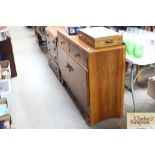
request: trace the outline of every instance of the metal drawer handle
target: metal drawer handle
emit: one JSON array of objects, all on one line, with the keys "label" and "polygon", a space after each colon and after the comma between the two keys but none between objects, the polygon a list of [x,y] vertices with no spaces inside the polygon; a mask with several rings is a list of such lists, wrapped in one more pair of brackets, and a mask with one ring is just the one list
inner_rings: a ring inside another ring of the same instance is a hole
[{"label": "metal drawer handle", "polygon": [[69,68],[69,64],[67,62],[66,68]]},{"label": "metal drawer handle", "polygon": [[65,44],[65,41],[62,41],[61,44]]},{"label": "metal drawer handle", "polygon": [[76,55],[75,53],[75,57],[80,57],[80,53],[77,53]]},{"label": "metal drawer handle", "polygon": [[73,68],[70,64],[69,68],[69,72],[73,71]]},{"label": "metal drawer handle", "polygon": [[67,67],[69,72],[73,71],[73,67],[68,63],[67,62],[66,69]]}]

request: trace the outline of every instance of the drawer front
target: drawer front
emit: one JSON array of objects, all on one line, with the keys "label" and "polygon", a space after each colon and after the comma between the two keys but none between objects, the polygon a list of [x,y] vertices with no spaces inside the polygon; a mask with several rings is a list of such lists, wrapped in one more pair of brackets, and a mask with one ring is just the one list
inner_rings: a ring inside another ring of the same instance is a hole
[{"label": "drawer front", "polygon": [[58,37],[58,41],[61,46],[68,52],[69,52],[69,43],[68,42],[63,36],[59,35]]},{"label": "drawer front", "polygon": [[52,56],[51,58],[50,54],[48,58],[49,60],[49,65],[53,70],[57,77],[61,76],[60,75],[59,68],[55,61],[54,60]]},{"label": "drawer front", "polygon": [[48,53],[52,58],[53,56],[54,61],[58,64],[59,63],[58,59],[58,55],[54,54],[56,53],[50,52],[52,53]]},{"label": "drawer front", "polygon": [[57,39],[48,38],[47,40],[47,44],[53,47],[57,47],[56,40]]},{"label": "drawer front", "polygon": [[52,36],[48,34],[47,35],[47,44],[53,46],[53,47],[57,47],[57,42],[56,38],[55,38]]},{"label": "drawer front", "polygon": [[70,45],[70,53],[80,64],[86,68],[87,68],[87,64],[88,60],[87,61],[88,57],[87,54],[85,53],[87,52],[85,52],[80,49],[75,47],[76,46]]},{"label": "drawer front", "polygon": [[55,54],[53,55],[58,55],[58,52],[56,47],[48,46],[48,53],[52,55],[53,52]]}]

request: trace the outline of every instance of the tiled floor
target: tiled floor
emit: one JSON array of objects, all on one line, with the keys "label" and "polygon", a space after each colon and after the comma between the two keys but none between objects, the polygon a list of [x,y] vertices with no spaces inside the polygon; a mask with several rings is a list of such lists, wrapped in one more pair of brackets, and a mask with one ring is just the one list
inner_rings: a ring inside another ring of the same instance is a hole
[{"label": "tiled floor", "polygon": [[[10,27],[13,47],[17,70],[18,76],[11,81],[12,87],[12,95],[13,101],[10,106],[11,106],[12,115],[13,121],[15,128],[84,128],[90,128],[85,122],[79,111],[75,105],[74,102],[63,86],[61,85],[48,65],[47,58],[47,53],[42,51],[39,47],[37,43],[35,35],[32,29],[29,29],[25,27]],[[109,128],[126,128],[126,112],[132,112],[133,108],[131,96],[130,92],[125,89],[125,101],[124,114],[123,118],[119,119],[111,119],[100,122],[91,128],[102,128],[100,129]],[[155,101],[148,96],[146,92],[146,87],[142,88],[138,87],[136,89],[136,108],[138,112],[155,112]]]}]

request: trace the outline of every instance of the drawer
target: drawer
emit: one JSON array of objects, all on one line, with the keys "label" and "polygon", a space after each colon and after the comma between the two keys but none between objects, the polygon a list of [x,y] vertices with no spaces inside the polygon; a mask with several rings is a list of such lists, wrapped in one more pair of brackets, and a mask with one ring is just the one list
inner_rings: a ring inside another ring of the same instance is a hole
[{"label": "drawer", "polygon": [[57,43],[56,39],[48,38],[47,39],[47,44],[48,46],[57,47]]},{"label": "drawer", "polygon": [[56,47],[48,46],[48,54],[49,52],[52,56],[53,52],[55,55],[58,55],[58,52]]},{"label": "drawer", "polygon": [[49,65],[52,69],[58,78],[60,77],[59,67],[58,66],[54,60],[52,56],[49,55],[48,58]]},{"label": "drawer", "polygon": [[79,48],[75,47],[74,45],[70,45],[70,53],[80,64],[86,68],[87,68],[88,57],[85,51],[83,51]]},{"label": "drawer", "polygon": [[59,63],[58,60],[58,55],[54,54],[56,53],[51,52],[47,53],[52,57],[53,57],[54,61],[58,64]]},{"label": "drawer", "polygon": [[68,42],[63,36],[59,35],[58,37],[58,41],[59,43],[62,47],[63,48],[68,52],[69,52],[69,43]]}]

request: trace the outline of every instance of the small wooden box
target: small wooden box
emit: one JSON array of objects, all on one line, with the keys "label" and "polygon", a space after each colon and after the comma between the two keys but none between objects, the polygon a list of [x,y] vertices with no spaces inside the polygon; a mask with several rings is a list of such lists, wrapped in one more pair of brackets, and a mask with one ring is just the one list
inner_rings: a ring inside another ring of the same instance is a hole
[{"label": "small wooden box", "polygon": [[123,37],[118,33],[110,29],[103,27],[95,27],[93,28],[88,28],[79,30],[78,34],[80,39],[85,42],[91,46],[95,48],[101,48],[111,46],[117,45],[121,45],[122,43]]}]

